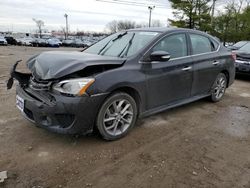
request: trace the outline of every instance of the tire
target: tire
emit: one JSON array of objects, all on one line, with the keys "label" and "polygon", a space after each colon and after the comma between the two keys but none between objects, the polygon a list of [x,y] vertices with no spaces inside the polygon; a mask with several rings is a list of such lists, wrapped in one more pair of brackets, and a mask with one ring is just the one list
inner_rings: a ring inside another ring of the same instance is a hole
[{"label": "tire", "polygon": [[210,97],[210,98],[212,102],[216,102],[220,101],[223,97],[225,93],[227,87],[227,83],[228,81],[226,75],[224,73],[220,73],[217,77],[212,87],[212,93]]},{"label": "tire", "polygon": [[137,106],[135,101],[131,96],[126,93],[122,92],[118,92],[120,93],[115,93],[106,99],[104,103],[102,105],[99,111],[96,121],[96,126],[103,139],[111,141],[119,139],[125,136],[132,129],[136,122],[137,116]]}]

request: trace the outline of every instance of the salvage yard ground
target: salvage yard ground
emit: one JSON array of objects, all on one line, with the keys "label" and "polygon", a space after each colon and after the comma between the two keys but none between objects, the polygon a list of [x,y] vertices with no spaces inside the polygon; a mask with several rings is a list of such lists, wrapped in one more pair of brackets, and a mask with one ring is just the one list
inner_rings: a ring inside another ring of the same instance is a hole
[{"label": "salvage yard ground", "polygon": [[8,47],[0,47],[0,171],[7,171],[8,178],[0,186],[6,188],[20,188],[33,187],[37,188],[62,187],[76,188],[81,187],[105,187],[109,188],[128,187],[214,187],[222,188],[227,187],[235,187],[250,188],[250,76],[239,77],[227,92],[223,100],[218,103],[211,103],[206,100],[202,100],[137,121],[137,125],[131,133],[123,139],[113,142],[107,142],[94,135],[83,137],[75,137],[64,135],[54,134],[42,129],[34,127],[32,123],[25,120],[15,106],[15,88],[7,92],[5,84],[10,68],[16,60],[23,58],[24,62],[19,65],[18,70],[26,71],[25,61],[33,54],[48,50],[80,50],[69,48],[61,48],[57,49],[7,46]]}]

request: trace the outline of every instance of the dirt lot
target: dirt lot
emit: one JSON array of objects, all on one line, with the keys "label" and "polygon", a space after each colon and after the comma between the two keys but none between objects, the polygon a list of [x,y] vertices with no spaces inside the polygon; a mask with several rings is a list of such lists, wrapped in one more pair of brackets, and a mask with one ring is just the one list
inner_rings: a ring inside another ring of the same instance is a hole
[{"label": "dirt lot", "polygon": [[[250,188],[250,77],[240,77],[227,92],[223,100],[216,104],[203,100],[161,113],[139,121],[134,129],[127,137],[115,142],[106,142],[95,135],[79,138],[55,134],[35,127],[22,117],[15,105],[15,88],[7,92],[5,84],[10,67],[16,60],[29,58],[32,54],[47,50],[56,50],[52,49],[23,47],[0,47],[0,167],[0,171],[8,170],[8,178],[0,187],[13,188],[32,187],[36,188],[59,187],[106,187],[110,188],[125,187],[242,187]],[[25,71],[25,62],[18,68]],[[58,50],[66,50],[62,48]]]}]

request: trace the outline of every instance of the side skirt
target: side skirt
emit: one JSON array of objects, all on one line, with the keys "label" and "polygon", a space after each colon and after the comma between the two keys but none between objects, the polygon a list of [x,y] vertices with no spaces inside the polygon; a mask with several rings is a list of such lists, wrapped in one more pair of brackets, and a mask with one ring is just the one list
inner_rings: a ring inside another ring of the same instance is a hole
[{"label": "side skirt", "polygon": [[148,116],[164,111],[170,109],[190,103],[201,99],[206,97],[210,96],[210,94],[206,94],[204,95],[200,95],[196,96],[186,99],[175,102],[165,105],[151,109],[144,112],[140,114],[139,118],[147,117]]}]

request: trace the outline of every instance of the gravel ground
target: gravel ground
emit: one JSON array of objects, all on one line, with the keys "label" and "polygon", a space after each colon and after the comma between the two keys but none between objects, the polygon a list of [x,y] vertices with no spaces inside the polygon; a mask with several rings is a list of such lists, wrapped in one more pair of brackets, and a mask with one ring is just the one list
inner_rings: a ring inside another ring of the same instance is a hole
[{"label": "gravel ground", "polygon": [[[239,77],[228,90],[223,100],[218,103],[210,103],[205,99],[137,121],[137,125],[131,133],[123,139],[113,142],[107,142],[94,135],[83,137],[75,137],[64,135],[54,134],[42,129],[37,128],[22,117],[15,105],[15,89],[7,91],[5,85],[9,70],[13,63],[19,59],[27,60],[31,55],[47,50],[78,50],[62,48],[58,49],[23,47],[9,47],[0,47],[0,159],[0,171],[8,171],[8,179],[0,183],[0,187],[11,188],[26,188],[30,187],[37,188],[60,187],[100,187],[104,188],[131,187],[216,187],[220,188],[227,187],[250,187],[250,76]],[[21,63],[18,69],[26,72],[25,63]]]}]

